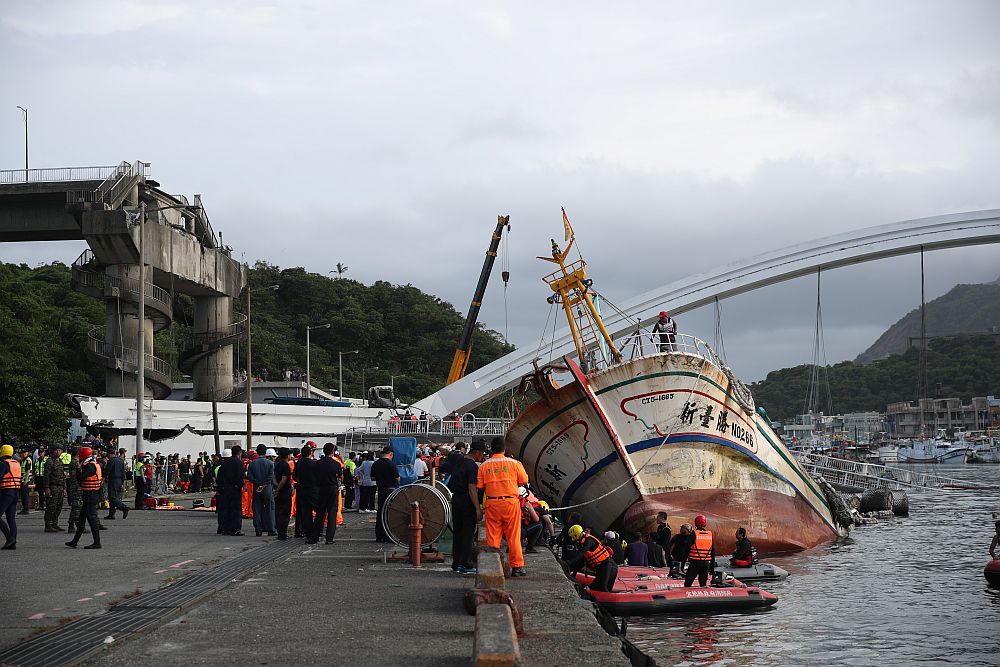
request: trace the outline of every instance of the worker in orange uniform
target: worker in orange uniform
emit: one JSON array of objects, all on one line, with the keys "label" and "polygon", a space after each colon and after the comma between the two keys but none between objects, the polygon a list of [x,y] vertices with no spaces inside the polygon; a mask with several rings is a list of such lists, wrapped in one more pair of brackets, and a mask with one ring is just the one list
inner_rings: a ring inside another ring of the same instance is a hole
[{"label": "worker in orange uniform", "polygon": [[[242,517],[245,519],[253,519],[253,505],[254,485],[249,479],[245,479],[242,490],[241,497],[241,505]],[[242,462],[245,475],[250,463],[257,458],[256,451],[251,451],[245,454]]]},{"label": "worker in orange uniform", "polygon": [[[518,486],[527,484],[528,478],[525,470],[520,462],[506,456],[503,437],[493,437],[490,448],[491,456],[480,464],[477,479],[477,488],[485,490],[486,502],[485,513],[486,525],[486,539],[488,546],[499,549],[502,538],[506,539],[508,546],[508,556],[511,567],[511,577],[526,576],[521,545],[521,511],[518,496]],[[481,521],[485,511],[480,508],[478,517]]]},{"label": "worker in orange uniform", "polygon": [[697,515],[695,519],[694,541],[690,548],[688,559],[689,565],[685,578],[685,587],[691,587],[696,575],[699,580],[699,586],[704,587],[707,582],[709,573],[715,570],[715,555],[713,535],[711,531],[707,530],[707,518],[703,515]]}]

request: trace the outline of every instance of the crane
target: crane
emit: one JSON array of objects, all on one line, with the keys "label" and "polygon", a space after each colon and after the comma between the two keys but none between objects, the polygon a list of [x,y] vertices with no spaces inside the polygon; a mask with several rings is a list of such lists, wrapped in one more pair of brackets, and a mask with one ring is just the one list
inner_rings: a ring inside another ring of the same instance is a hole
[{"label": "crane", "polygon": [[[460,379],[465,375],[471,353],[472,339],[481,305],[503,233],[504,229],[510,230],[509,216],[498,216],[497,225],[493,233],[478,283],[469,309],[460,341],[455,353],[446,383],[448,385]],[[505,282],[508,277],[504,275]]]}]

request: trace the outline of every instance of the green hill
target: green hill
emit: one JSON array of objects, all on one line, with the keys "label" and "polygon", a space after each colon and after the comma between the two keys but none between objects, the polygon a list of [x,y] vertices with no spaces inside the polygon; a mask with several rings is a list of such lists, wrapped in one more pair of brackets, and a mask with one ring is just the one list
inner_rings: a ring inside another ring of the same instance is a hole
[{"label": "green hill", "polygon": [[[311,331],[311,368],[314,386],[338,392],[338,352],[359,351],[343,356],[344,395],[359,396],[364,368],[366,385],[387,384],[394,375],[397,392],[405,401],[420,398],[440,388],[446,378],[465,318],[451,305],[410,285],[394,285],[380,280],[369,286],[350,279],[332,279],[297,268],[284,269],[258,261],[248,276],[253,287],[253,369],[267,369],[270,379],[279,379],[284,369],[306,370],[305,327],[330,323],[330,328]],[[63,401],[65,393],[102,395],[104,370],[86,360],[84,353],[88,330],[104,323],[105,310],[102,302],[70,289],[70,268],[60,262],[33,268],[24,265],[0,264],[0,419],[0,441],[60,441],[65,434],[64,421],[72,414]],[[189,339],[193,305],[188,297],[177,298],[173,328],[157,333],[153,352],[162,358],[174,360]],[[514,349],[497,333],[479,325],[474,335],[470,372]],[[245,345],[238,346],[236,367],[245,366]],[[236,303],[237,312],[245,311],[245,298]],[[277,291],[259,289],[278,284]]]},{"label": "green hill", "polygon": [[[825,368],[829,377],[833,412],[840,413],[871,411],[883,411],[888,403],[918,399],[919,353],[918,348],[909,348],[904,352],[870,364],[844,362]],[[1000,348],[995,337],[990,335],[971,335],[930,341],[927,360],[929,389],[932,396],[969,398],[997,393],[1000,389]],[[757,404],[764,407],[772,419],[787,419],[804,411],[812,367],[808,364],[770,372],[765,379],[750,385]],[[821,401],[820,410],[828,411],[825,401]]]}]

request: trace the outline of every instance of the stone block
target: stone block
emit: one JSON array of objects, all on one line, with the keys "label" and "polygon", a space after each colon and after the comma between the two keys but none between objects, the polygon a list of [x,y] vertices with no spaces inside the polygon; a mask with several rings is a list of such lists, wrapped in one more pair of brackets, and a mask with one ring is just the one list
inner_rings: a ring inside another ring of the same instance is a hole
[{"label": "stone block", "polygon": [[477,564],[476,587],[482,589],[489,588],[504,589],[504,572],[500,558],[500,554],[494,551],[480,551],[477,558]]},{"label": "stone block", "polygon": [[476,667],[514,667],[520,663],[520,652],[513,620],[510,609],[506,604],[482,604],[477,608],[473,657]]}]

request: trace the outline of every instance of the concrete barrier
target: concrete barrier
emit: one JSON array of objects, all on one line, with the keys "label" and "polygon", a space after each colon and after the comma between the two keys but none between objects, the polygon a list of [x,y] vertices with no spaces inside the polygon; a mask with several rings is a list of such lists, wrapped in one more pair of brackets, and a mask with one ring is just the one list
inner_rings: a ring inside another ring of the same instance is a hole
[{"label": "concrete barrier", "polygon": [[520,652],[510,608],[503,604],[483,604],[477,607],[473,661],[477,667],[514,667],[520,663]]},{"label": "concrete barrier", "polygon": [[494,588],[503,590],[505,579],[500,554],[492,551],[480,551],[477,558],[476,588]]}]

